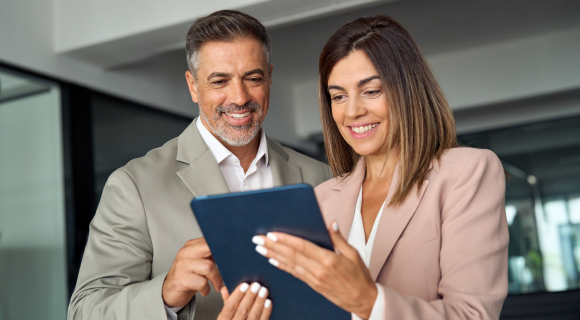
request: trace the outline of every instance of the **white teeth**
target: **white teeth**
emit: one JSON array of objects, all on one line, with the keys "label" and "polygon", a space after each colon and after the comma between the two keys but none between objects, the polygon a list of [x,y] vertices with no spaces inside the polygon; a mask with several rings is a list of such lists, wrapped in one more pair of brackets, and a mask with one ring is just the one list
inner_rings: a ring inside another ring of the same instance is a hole
[{"label": "white teeth", "polygon": [[247,111],[249,112],[246,112],[241,114],[225,113],[228,115],[232,117],[237,119],[241,119],[247,117],[251,112]]},{"label": "white teeth", "polygon": [[360,134],[365,133],[373,129],[374,128],[379,124],[377,123],[375,123],[375,124],[363,126],[355,127],[351,127],[352,130],[356,133]]}]

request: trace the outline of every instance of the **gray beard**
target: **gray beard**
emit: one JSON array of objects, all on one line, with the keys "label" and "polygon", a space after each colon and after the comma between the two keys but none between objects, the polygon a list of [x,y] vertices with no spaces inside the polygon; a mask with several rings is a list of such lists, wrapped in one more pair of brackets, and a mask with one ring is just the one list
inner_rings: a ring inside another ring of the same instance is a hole
[{"label": "gray beard", "polygon": [[[200,106],[200,114],[201,116],[209,126],[211,132],[221,140],[231,146],[243,146],[249,144],[257,135],[261,129],[260,119],[262,118],[262,112],[259,104],[255,102],[250,102],[244,106],[230,105],[232,106],[221,106],[216,109],[212,117],[216,126],[215,126],[210,122],[208,116]],[[233,126],[221,118],[222,113],[242,110],[243,109],[257,113],[257,119],[246,125],[240,126]]]}]

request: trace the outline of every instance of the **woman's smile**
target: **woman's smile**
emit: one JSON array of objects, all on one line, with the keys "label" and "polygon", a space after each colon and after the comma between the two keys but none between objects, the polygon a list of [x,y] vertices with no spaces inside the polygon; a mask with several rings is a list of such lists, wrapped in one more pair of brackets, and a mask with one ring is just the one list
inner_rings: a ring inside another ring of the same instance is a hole
[{"label": "woman's smile", "polygon": [[370,124],[356,124],[348,127],[351,134],[354,139],[364,139],[370,137],[377,130],[375,130],[380,123],[374,123]]}]

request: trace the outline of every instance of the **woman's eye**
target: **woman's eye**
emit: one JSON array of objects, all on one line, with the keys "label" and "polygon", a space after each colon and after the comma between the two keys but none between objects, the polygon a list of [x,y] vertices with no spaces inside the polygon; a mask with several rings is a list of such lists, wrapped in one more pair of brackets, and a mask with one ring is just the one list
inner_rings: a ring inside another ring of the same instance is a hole
[{"label": "woman's eye", "polygon": [[336,102],[340,102],[344,100],[346,97],[343,95],[339,95],[332,97],[332,101]]},{"label": "woman's eye", "polygon": [[366,91],[365,93],[370,96],[374,96],[379,94],[382,91],[380,90],[373,90],[369,91]]}]

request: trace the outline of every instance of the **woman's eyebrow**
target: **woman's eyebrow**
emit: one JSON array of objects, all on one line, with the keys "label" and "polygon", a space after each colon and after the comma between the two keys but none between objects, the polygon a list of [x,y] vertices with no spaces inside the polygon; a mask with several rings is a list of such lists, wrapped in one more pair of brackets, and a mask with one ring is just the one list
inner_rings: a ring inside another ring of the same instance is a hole
[{"label": "woman's eyebrow", "polygon": [[368,82],[375,79],[379,79],[381,78],[377,75],[373,76],[372,76],[359,81],[357,84],[358,88],[359,87]]},{"label": "woman's eyebrow", "polygon": [[[360,80],[357,84],[358,88],[359,87],[366,83],[375,79],[379,79],[380,81],[380,77],[377,75]],[[330,85],[327,90],[330,91],[331,89],[342,90],[344,91],[345,89],[339,86],[334,85]]]},{"label": "woman's eyebrow", "polygon": [[330,87],[329,85],[327,90],[330,91],[332,89],[340,90],[344,91],[344,88],[343,88],[339,86],[331,85]]}]

